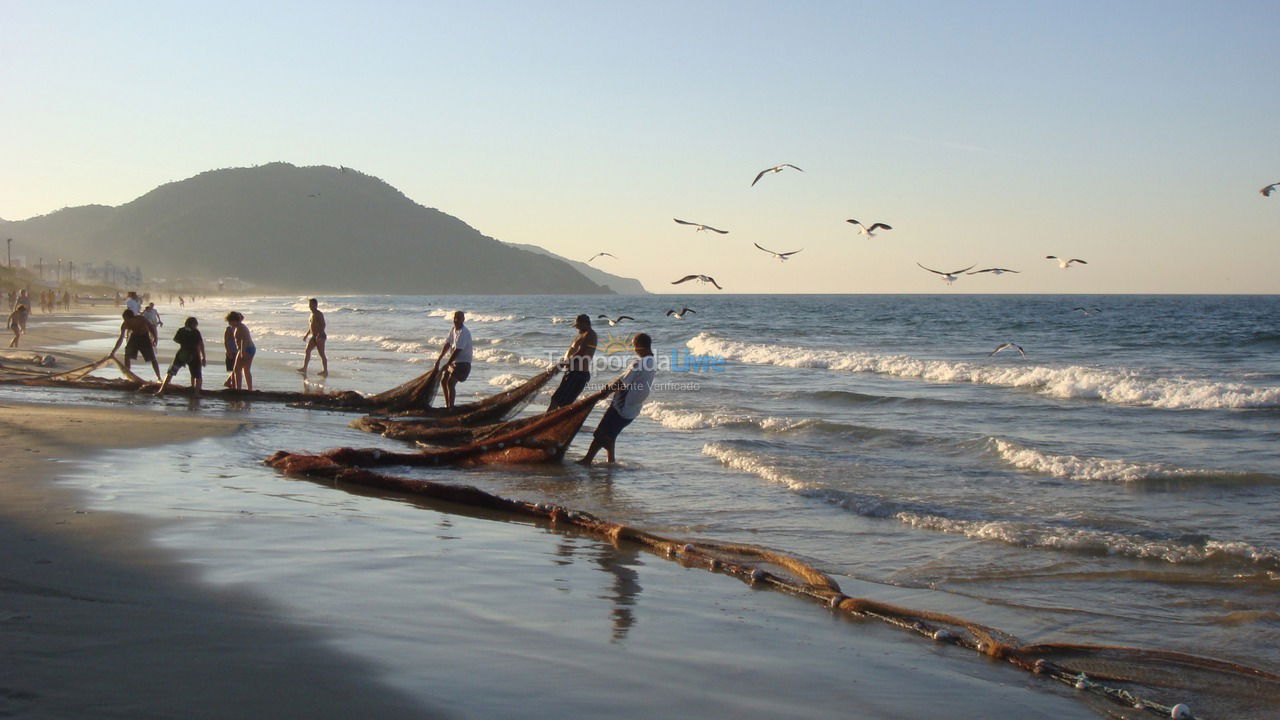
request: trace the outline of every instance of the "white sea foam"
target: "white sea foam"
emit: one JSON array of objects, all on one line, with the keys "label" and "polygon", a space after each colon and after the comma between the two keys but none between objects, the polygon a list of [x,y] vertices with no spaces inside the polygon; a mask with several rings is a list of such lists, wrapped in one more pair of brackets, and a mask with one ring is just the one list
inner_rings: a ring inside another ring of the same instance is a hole
[{"label": "white sea foam", "polygon": [[[509,314],[503,315],[464,311],[466,315],[466,322],[471,323],[489,323],[513,321],[518,317]],[[455,311],[454,309],[433,309],[426,314],[431,317],[452,318]]]},{"label": "white sea foam", "polygon": [[989,447],[1006,462],[1014,467],[1056,477],[1081,480],[1124,483],[1150,480],[1207,477],[1227,477],[1245,474],[1232,472],[1189,469],[1161,463],[1138,463],[1114,459],[1050,454],[998,438],[988,438]]},{"label": "white sea foam", "polygon": [[488,384],[491,385],[501,387],[504,389],[509,389],[522,383],[528,379],[512,373],[504,373],[489,379]]},{"label": "white sea foam", "polygon": [[1017,521],[993,521],[957,519],[930,514],[903,511],[896,514],[896,519],[911,527],[1006,543],[1014,546],[1064,550],[1160,560],[1173,564],[1200,564],[1210,562],[1244,563],[1263,567],[1272,572],[1280,569],[1280,549],[1256,547],[1250,543],[1212,540],[1193,542],[1176,539],[1152,539],[1134,535],[1087,528],[1036,524]]},{"label": "white sea foam", "polygon": [[641,413],[665,427],[686,430],[714,428],[735,425],[753,425],[763,430],[773,432],[783,432],[812,424],[813,421],[792,418],[703,411],[681,408],[660,402],[650,402],[643,407]]},{"label": "white sea foam", "polygon": [[733,341],[707,333],[701,333],[687,342],[690,352],[702,355],[718,355],[733,361],[752,364],[825,369],[849,372],[864,372],[919,379],[937,383],[972,383],[1031,389],[1046,395],[1062,398],[1092,398],[1111,403],[1174,409],[1262,408],[1280,407],[1280,388],[1176,378],[1153,377],[1134,370],[1091,368],[1081,366],[1053,367],[1033,365],[986,365],[960,361],[926,360],[904,355],[889,355]]},{"label": "white sea foam", "polygon": [[1195,564],[1218,562],[1261,566],[1271,573],[1280,572],[1280,549],[1259,547],[1245,542],[1211,540],[1161,539],[1089,528],[1014,520],[966,519],[949,517],[914,503],[909,504],[827,489],[779,467],[776,460],[764,454],[746,451],[721,443],[707,443],[702,450],[703,454],[715,458],[727,467],[752,474],[806,496],[816,498],[867,517],[892,518],[910,527],[992,541],[1023,547],[1043,548],[1161,560],[1173,564]]}]

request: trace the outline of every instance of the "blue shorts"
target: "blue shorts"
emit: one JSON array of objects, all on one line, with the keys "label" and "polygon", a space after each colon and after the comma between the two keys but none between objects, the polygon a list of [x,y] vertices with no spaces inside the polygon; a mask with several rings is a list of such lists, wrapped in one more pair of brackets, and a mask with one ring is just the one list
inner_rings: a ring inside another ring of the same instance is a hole
[{"label": "blue shorts", "polygon": [[606,443],[614,441],[623,429],[633,421],[622,417],[613,406],[610,406],[601,420],[594,432],[593,437],[601,441]]}]

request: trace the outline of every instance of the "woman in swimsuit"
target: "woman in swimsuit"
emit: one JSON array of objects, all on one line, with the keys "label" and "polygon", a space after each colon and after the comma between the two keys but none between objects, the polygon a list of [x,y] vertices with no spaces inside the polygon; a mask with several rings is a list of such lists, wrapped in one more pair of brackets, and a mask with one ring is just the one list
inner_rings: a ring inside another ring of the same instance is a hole
[{"label": "woman in swimsuit", "polygon": [[244,318],[240,312],[232,311],[226,316],[226,320],[232,331],[237,351],[231,372],[223,386],[239,389],[253,390],[253,384],[251,368],[256,349],[249,330],[243,322]]},{"label": "woman in swimsuit", "polygon": [[22,304],[18,304],[16,308],[10,315],[8,319],[8,326],[14,335],[9,347],[14,348],[18,347],[19,340],[21,336],[25,331],[29,313],[27,305]]}]

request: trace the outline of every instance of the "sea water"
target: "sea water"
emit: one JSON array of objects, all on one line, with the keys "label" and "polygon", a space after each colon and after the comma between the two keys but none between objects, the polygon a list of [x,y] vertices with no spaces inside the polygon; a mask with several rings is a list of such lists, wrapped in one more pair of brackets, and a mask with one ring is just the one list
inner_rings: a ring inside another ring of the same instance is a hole
[{"label": "sea water", "polygon": [[[405,470],[405,474],[470,484],[506,497],[558,503],[665,535],[759,544],[804,558],[860,593],[955,613],[1033,641],[1116,644],[1192,652],[1276,670],[1280,667],[1280,323],[1280,296],[765,296],[697,295],[624,297],[378,296],[319,297],[327,319],[331,377],[316,385],[317,357],[307,384],[290,369],[300,364],[307,318],[305,297],[211,298],[182,309],[161,305],[173,329],[188,311],[200,317],[210,355],[209,386],[220,381],[222,313],[241,310],[258,344],[259,388],[385,390],[429,369],[448,331],[453,310],[466,310],[475,345],[474,372],[458,389],[463,402],[509,388],[559,358],[574,336],[573,317],[590,314],[600,335],[599,383],[611,379],[630,356],[629,337],[640,330],[651,334],[662,371],[643,413],[619,438],[617,467],[572,465]],[[208,513],[270,512],[282,491],[258,463],[274,450],[315,451],[337,446],[406,446],[347,428],[350,415],[205,399],[189,411],[248,419],[254,426],[231,441],[206,441],[148,462],[170,465],[183,488],[158,480],[97,482],[102,497],[138,511]],[[358,504],[363,523],[394,535],[406,510],[365,498]],[[319,514],[357,512],[351,497],[330,488],[298,490]],[[317,539],[273,527],[282,564]],[[169,537],[175,546],[207,544],[190,524]],[[209,573],[225,579],[252,573],[226,558]],[[594,414],[568,453],[571,459],[584,452]],[[555,380],[523,413],[544,409]],[[597,315],[635,317],[612,328]],[[187,400],[170,398],[166,407],[183,411]],[[694,310],[680,319],[665,314],[686,306]]]}]

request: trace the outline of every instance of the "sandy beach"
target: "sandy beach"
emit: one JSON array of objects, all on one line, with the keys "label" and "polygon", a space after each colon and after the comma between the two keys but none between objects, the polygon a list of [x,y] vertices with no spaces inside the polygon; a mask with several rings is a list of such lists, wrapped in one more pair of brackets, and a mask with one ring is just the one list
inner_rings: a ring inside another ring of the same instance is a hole
[{"label": "sandy beach", "polygon": [[[680,565],[633,548],[426,502],[354,496],[347,524],[370,512],[406,521],[389,546],[347,539],[336,526],[326,552],[311,559],[247,559],[293,525],[237,525],[236,513],[206,521],[228,528],[196,564],[154,540],[189,520],[180,512],[164,518],[98,509],[64,479],[91,476],[107,487],[155,470],[150,459],[130,467],[130,452],[150,458],[193,443],[227,442],[249,429],[253,418],[218,412],[194,413],[183,404],[113,407],[68,406],[0,401],[0,448],[9,462],[0,484],[0,635],[0,715],[19,717],[565,717],[894,717],[1096,717],[1070,691],[959,649],[938,647],[876,622],[850,622],[784,593],[752,590],[735,579]],[[38,317],[23,345],[56,355],[62,369],[94,358],[81,352],[54,349],[86,336],[74,315]],[[244,558],[254,582],[210,583],[219,554]],[[404,589],[367,605],[359,590],[364,576]],[[335,490],[308,482],[283,481],[294,492],[332,497]],[[333,522],[307,510],[307,524]],[[905,591],[897,601],[918,601]]]}]

